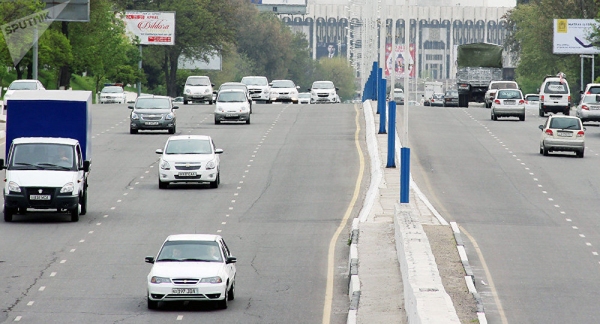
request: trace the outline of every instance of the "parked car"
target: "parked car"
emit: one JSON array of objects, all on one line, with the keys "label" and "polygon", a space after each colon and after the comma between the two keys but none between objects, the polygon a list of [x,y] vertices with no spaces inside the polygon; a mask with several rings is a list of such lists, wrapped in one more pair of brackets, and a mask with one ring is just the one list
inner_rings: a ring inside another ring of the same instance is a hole
[{"label": "parked car", "polygon": [[434,93],[430,99],[429,100],[429,104],[430,106],[434,106],[443,107],[444,105],[444,94],[442,93]]},{"label": "parked car", "polygon": [[7,89],[6,87],[3,89],[5,93],[3,100],[3,105],[4,109],[7,109],[7,101],[12,95],[15,91],[24,90],[45,90],[45,88],[41,82],[37,80],[27,79],[21,80],[14,80]]},{"label": "parked car", "polygon": [[570,113],[571,98],[569,85],[566,79],[562,73],[556,76],[546,76],[539,90],[540,101],[539,108],[539,116],[544,117],[548,112],[557,113],[562,112],[563,114],[568,116]]},{"label": "parked car", "polygon": [[600,122],[600,93],[598,94],[587,94],[583,95],[579,103],[576,108],[576,116],[581,119],[582,123],[589,121]]},{"label": "parked car", "polygon": [[186,105],[190,102],[208,102],[211,106],[213,103],[213,88],[214,84],[210,80],[209,76],[189,76],[186,81],[183,94],[184,100],[184,104]]},{"label": "parked car", "polygon": [[298,101],[298,90],[300,87],[295,85],[294,81],[288,80],[273,80],[270,85],[270,102],[291,102],[297,105]]},{"label": "parked car", "polygon": [[146,95],[137,98],[134,105],[127,106],[132,110],[130,117],[130,134],[137,134],[139,130],[168,130],[169,134],[174,134],[176,131],[176,115],[174,110],[179,108],[178,106],[174,106],[171,97],[166,96]]},{"label": "parked car", "polygon": [[513,81],[491,81],[488,86],[488,90],[486,92],[484,96],[485,106],[487,108],[491,108],[494,99],[497,91],[501,89],[519,89],[517,82]]},{"label": "parked car", "polygon": [[244,121],[248,124],[250,124],[250,106],[245,91],[238,89],[228,89],[226,90],[219,91],[214,112],[214,120],[215,124],[219,124],[223,121]]},{"label": "parked car", "polygon": [[311,94],[308,92],[302,92],[298,94],[298,98],[299,104],[310,104],[311,102]]},{"label": "parked car", "polygon": [[161,155],[158,172],[158,185],[160,189],[166,189],[172,183],[209,183],[211,188],[218,188],[220,181],[220,160],[219,156],[224,150],[216,148],[211,137],[203,135],[178,135],[169,137],[166,142],[164,149],[157,149],[156,153]]},{"label": "parked car", "polygon": [[246,84],[249,90],[251,98],[255,101],[261,101],[266,103],[270,103],[270,86],[267,78],[263,76],[246,76],[241,79],[241,83]]},{"label": "parked car", "polygon": [[526,108],[533,108],[538,109],[539,107],[539,94],[526,94],[525,97],[525,102]]},{"label": "parked car", "polygon": [[568,151],[575,152],[577,157],[584,158],[585,142],[585,129],[581,121],[578,117],[571,116],[549,115],[544,125],[540,125],[539,127],[542,131],[539,147],[539,153],[545,156],[554,151]]},{"label": "parked car", "polygon": [[169,235],[163,243],[156,257],[152,256],[145,257],[145,262],[153,265],[147,277],[147,309],[157,309],[160,302],[201,301],[208,301],[216,303],[219,309],[226,309],[229,302],[235,299],[236,271],[237,258],[231,255],[229,248],[221,236],[206,234],[179,234],[175,235]]},{"label": "parked car", "polygon": [[518,117],[520,121],[525,121],[525,102],[523,95],[521,91],[517,89],[501,89],[496,92],[495,97],[492,103],[491,110],[491,120],[498,120],[499,117]]},{"label": "parked car", "polygon": [[99,104],[115,103],[124,104],[126,101],[126,95],[123,88],[120,86],[105,86],[101,91],[99,97]]},{"label": "parked car", "polygon": [[312,83],[310,90],[308,89],[311,95],[311,103],[341,103],[336,91],[340,89],[338,87],[337,89],[332,81],[316,81]]},{"label": "parked car", "polygon": [[445,107],[449,107],[453,106],[455,107],[459,107],[458,91],[456,90],[450,90],[445,92],[443,102],[443,106]]},{"label": "parked car", "polygon": [[252,113],[252,108],[253,100],[250,95],[249,89],[248,88],[244,83],[238,82],[224,82],[219,88],[217,94],[222,90],[231,89],[236,89],[243,90],[246,94],[247,99],[250,107],[250,113]]}]

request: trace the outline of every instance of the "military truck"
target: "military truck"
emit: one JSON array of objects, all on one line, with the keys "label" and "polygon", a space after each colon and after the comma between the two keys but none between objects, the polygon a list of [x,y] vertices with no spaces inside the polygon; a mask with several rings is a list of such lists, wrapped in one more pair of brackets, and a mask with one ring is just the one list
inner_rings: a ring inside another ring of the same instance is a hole
[{"label": "military truck", "polygon": [[457,75],[457,88],[459,95],[459,107],[468,107],[469,102],[474,102],[483,103],[485,94],[491,81],[498,81],[503,80],[503,50],[501,46],[487,43],[473,43],[467,44],[459,45],[457,49],[457,64],[458,68]]}]

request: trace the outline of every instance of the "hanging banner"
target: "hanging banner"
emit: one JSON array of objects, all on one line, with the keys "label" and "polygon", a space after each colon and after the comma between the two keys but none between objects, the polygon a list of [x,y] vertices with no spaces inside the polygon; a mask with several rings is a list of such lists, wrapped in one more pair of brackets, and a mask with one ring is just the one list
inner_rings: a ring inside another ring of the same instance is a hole
[{"label": "hanging banner", "polygon": [[385,76],[390,76],[392,69],[395,69],[395,78],[397,79],[405,77],[405,71],[408,67],[409,77],[415,77],[414,61],[415,53],[415,48],[414,44],[410,44],[409,50],[410,56],[405,60],[404,53],[404,45],[396,45],[395,51],[392,51],[392,46],[389,42],[387,45],[386,43],[385,70]]},{"label": "hanging banner", "polygon": [[175,45],[175,12],[149,12],[127,11],[124,18],[127,31],[130,35],[137,36],[140,40],[141,45]]},{"label": "hanging banner", "polygon": [[594,30],[600,27],[600,23],[599,23],[593,19],[554,19],[553,48],[553,54],[600,54],[600,44],[592,42],[591,35]]}]

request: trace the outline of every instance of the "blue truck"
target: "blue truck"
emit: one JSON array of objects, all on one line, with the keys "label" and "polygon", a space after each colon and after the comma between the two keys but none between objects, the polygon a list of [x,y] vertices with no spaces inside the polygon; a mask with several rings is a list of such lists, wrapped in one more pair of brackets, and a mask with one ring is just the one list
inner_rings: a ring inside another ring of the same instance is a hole
[{"label": "blue truck", "polygon": [[70,221],[77,222],[80,215],[85,215],[87,211],[87,197],[88,179],[92,157],[91,109],[92,91],[45,90],[41,91],[22,90],[10,97],[7,111],[5,160],[0,158],[0,168],[5,169],[4,200],[4,222],[12,222],[15,214],[25,215],[29,209],[40,210],[51,210],[70,215]]}]

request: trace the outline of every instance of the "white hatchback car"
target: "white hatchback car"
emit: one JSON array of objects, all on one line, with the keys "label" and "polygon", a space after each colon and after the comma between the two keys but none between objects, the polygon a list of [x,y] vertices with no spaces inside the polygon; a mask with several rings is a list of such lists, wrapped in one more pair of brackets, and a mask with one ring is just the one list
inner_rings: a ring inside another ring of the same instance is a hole
[{"label": "white hatchback car", "polygon": [[101,91],[99,97],[99,104],[115,103],[124,104],[126,101],[126,95],[123,88],[120,86],[105,86]]},{"label": "white hatchback car", "polygon": [[145,262],[153,264],[152,268],[147,277],[147,305],[149,309],[157,309],[160,302],[179,301],[215,301],[220,309],[227,309],[229,301],[234,300],[235,296],[235,289],[236,267],[237,258],[231,255],[230,251],[222,237],[218,235],[200,234],[180,234],[168,236],[161,247],[157,257],[147,256]]},{"label": "white hatchback car", "polygon": [[557,115],[550,115],[544,125],[540,125],[539,127],[542,131],[539,147],[539,153],[546,156],[553,151],[568,151],[575,152],[577,157],[584,158],[585,142],[585,129],[581,121],[578,117]]},{"label": "white hatchback car", "polygon": [[582,96],[581,100],[576,109],[576,116],[580,118],[582,122],[592,121],[596,122],[600,122],[600,94],[587,94]]},{"label": "white hatchback car", "polygon": [[248,124],[250,124],[251,107],[247,98],[247,94],[244,90],[236,89],[227,89],[219,91],[214,112],[214,123],[219,124],[223,121],[244,121]]},{"label": "white hatchback car", "polygon": [[211,188],[218,188],[220,181],[220,159],[219,155],[223,153],[222,149],[215,148],[214,142],[210,136],[202,135],[178,135],[169,137],[163,149],[157,149],[156,153],[161,155],[158,171],[158,184],[160,189],[166,189],[170,183],[209,183]]},{"label": "white hatchback car", "polygon": [[208,104],[212,105],[214,100],[213,95],[213,84],[208,76],[189,76],[186,81],[183,94],[184,100],[184,105],[186,105],[190,102],[208,102]]},{"label": "white hatchback car", "polygon": [[291,102],[298,105],[298,90],[300,87],[295,85],[294,81],[288,80],[273,80],[270,86],[270,102]]},{"label": "white hatchback car", "polygon": [[8,88],[4,88],[5,94],[4,93],[3,105],[4,109],[7,109],[7,101],[12,95],[15,91],[22,90],[46,90],[42,83],[38,80],[30,79],[24,79],[22,80],[15,80],[10,84]]},{"label": "white hatchback car", "polygon": [[518,117],[520,121],[525,121],[525,102],[523,95],[521,91],[516,89],[499,89],[495,94],[495,99],[493,99],[491,107],[491,120],[498,120],[498,117]]},{"label": "white hatchback car", "polygon": [[307,92],[302,92],[298,94],[298,98],[299,104],[310,104],[311,102],[311,94]]},{"label": "white hatchback car", "polygon": [[315,81],[309,90],[311,94],[311,103],[339,103],[339,97],[336,91],[340,89],[338,87],[337,89],[332,81]]}]

